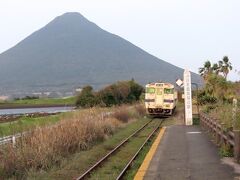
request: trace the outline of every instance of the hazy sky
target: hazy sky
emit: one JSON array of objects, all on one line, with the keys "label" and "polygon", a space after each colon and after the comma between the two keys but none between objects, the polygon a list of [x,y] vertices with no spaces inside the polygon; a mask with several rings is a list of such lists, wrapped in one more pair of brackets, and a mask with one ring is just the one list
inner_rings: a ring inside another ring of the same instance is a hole
[{"label": "hazy sky", "polygon": [[[159,58],[183,68],[187,68],[193,71],[197,72],[199,67],[207,60],[216,61],[221,60],[224,55],[228,55],[235,69],[240,70],[240,0],[134,0],[0,0],[0,53],[11,47],[58,16],[66,12],[79,12],[87,18],[109,32],[116,34],[126,39]],[[230,76],[230,80],[240,80],[240,76],[233,71]]]}]

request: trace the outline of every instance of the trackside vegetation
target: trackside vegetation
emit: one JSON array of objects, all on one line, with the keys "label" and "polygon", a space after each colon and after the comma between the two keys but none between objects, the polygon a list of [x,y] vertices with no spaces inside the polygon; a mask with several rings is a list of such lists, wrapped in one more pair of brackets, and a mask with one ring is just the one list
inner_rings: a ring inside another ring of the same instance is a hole
[{"label": "trackside vegetation", "polygon": [[98,106],[103,107],[109,107],[115,105],[119,105],[129,103],[133,103],[139,101],[141,95],[144,90],[144,88],[133,80],[129,80],[131,81],[120,81],[111,85],[108,86],[96,92],[94,92],[92,87],[91,86],[87,86],[83,88],[83,89],[77,98],[76,105],[76,106],[85,108],[88,107]]},{"label": "trackside vegetation", "polygon": [[[18,179],[25,179],[35,177],[42,177],[35,174],[45,174],[47,177],[50,172],[63,168],[68,160],[79,153],[81,154],[92,149],[94,147],[101,144],[111,137],[110,140],[118,131],[121,135],[121,138],[125,138],[130,132],[121,133],[128,126],[133,123],[138,126],[131,126],[131,132],[137,130],[132,127],[138,127],[147,121],[136,121],[142,117],[143,117],[145,110],[142,105],[134,105],[130,107],[125,105],[124,106],[120,106],[108,108],[94,108],[78,110],[74,112],[68,113],[61,117],[59,121],[50,126],[38,127],[32,130],[30,134],[20,139],[14,148],[12,145],[2,146],[0,150],[0,176],[5,179],[9,178]],[[78,160],[77,166],[81,168],[82,164],[86,159],[86,165],[81,172],[93,163],[104,154],[93,151],[96,154],[90,159],[86,157]],[[112,147],[117,143],[119,143],[120,139],[113,141],[115,142],[110,143],[103,153],[107,152]],[[71,172],[67,171],[65,176],[69,178]],[[80,174],[78,173],[71,174],[73,178]]]},{"label": "trackside vegetation", "polygon": [[[234,116],[233,113],[233,99],[240,101],[240,81],[236,82],[228,81],[227,77],[229,73],[233,68],[227,56],[225,56],[217,63],[211,63],[210,61],[206,61],[203,67],[199,68],[199,74],[203,77],[204,81],[204,87],[201,91],[198,96],[198,102],[200,103],[202,111],[207,114],[211,118],[216,120],[223,127],[225,132],[227,132],[230,130],[240,130],[240,115],[239,102]],[[222,156],[228,156],[232,155],[232,149],[227,144],[223,144],[219,151]],[[233,116],[235,117],[233,120]]]},{"label": "trackside vegetation", "polygon": [[[199,68],[199,74],[203,77],[205,85],[203,89],[199,92],[198,99],[201,106],[202,104],[202,110],[206,113],[208,113],[211,117],[215,118],[227,128],[225,129],[233,128],[232,111],[232,103],[234,98],[240,100],[240,82],[232,82],[227,80],[227,76],[232,69],[233,68],[227,56],[224,56],[222,60],[217,63],[212,64],[209,60],[205,62],[203,67]],[[237,116],[237,121],[236,128],[240,129],[240,113],[238,107]]]},{"label": "trackside vegetation", "polygon": [[232,102],[232,99],[238,97],[240,92],[239,91],[239,82],[234,82],[236,83],[227,80],[227,77],[229,73],[232,69],[232,65],[227,56],[224,56],[222,60],[217,63],[213,63],[213,64],[209,61],[205,62],[203,67],[199,68],[199,72],[202,77],[203,77],[204,81],[204,88],[199,95],[199,100],[200,104],[211,104],[220,103],[222,104]]}]

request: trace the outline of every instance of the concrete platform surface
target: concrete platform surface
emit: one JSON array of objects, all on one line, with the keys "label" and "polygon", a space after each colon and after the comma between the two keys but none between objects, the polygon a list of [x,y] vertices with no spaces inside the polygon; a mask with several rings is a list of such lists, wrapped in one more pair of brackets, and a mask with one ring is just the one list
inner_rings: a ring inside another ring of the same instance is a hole
[{"label": "concrete platform surface", "polygon": [[167,128],[160,144],[157,149],[156,153],[151,161],[147,171],[144,177],[145,180],[229,180],[238,179],[239,175],[234,172],[234,168],[228,165],[222,163],[221,158],[218,153],[219,151],[215,145],[210,141],[209,137],[205,133],[201,131],[200,127],[196,126],[187,126],[180,125],[176,126],[172,126]]}]

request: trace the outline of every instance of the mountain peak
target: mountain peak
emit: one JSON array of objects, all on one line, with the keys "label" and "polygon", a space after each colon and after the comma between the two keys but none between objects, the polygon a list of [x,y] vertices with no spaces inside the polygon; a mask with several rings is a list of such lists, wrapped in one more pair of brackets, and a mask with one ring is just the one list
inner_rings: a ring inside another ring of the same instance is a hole
[{"label": "mountain peak", "polygon": [[67,12],[63,14],[57,17],[61,18],[79,18],[86,19],[83,15],[78,12]]},{"label": "mountain peak", "polygon": [[81,14],[77,12],[68,12],[63,14],[59,16],[58,16],[45,26],[47,28],[45,29],[52,28],[58,28],[61,32],[61,29],[65,29],[67,27],[73,30],[74,29],[79,29],[77,30],[84,29],[88,29],[93,27],[91,26],[96,26],[95,24],[91,22]]}]

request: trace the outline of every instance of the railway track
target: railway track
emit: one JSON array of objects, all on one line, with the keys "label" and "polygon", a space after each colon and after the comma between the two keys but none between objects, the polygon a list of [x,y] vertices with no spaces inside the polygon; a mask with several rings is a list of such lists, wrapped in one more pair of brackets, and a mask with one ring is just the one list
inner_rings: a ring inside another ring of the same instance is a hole
[{"label": "railway track", "polygon": [[[93,174],[94,174],[98,171],[100,171],[105,168],[107,169],[109,168],[105,167],[114,157],[118,156],[119,153],[124,152],[124,148],[125,148],[132,145],[134,141],[139,141],[136,151],[133,152],[131,157],[127,159],[127,160],[124,166],[120,172],[113,173],[113,176],[111,176],[111,179],[115,179],[114,178],[118,180],[123,178],[127,171],[130,169],[131,165],[143,148],[149,141],[154,135],[161,126],[161,125],[163,121],[162,119],[160,120],[151,120],[145,124],[137,130],[124,140],[112,150],[97,162],[78,178],[76,178],[77,180],[90,179],[100,179],[104,177],[94,177]],[[109,175],[109,171],[107,174]]]}]

